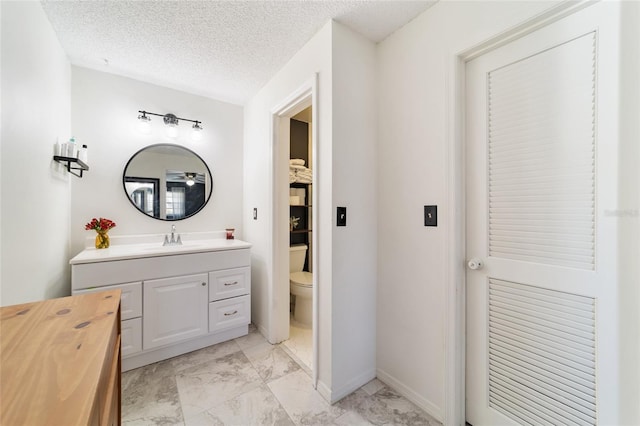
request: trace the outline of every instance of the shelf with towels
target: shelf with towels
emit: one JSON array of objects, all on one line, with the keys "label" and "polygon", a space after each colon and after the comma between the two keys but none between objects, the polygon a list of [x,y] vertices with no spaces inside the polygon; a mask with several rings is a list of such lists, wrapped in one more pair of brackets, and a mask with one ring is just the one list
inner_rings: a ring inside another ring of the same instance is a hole
[{"label": "shelf with towels", "polygon": [[[53,159],[59,163],[65,165],[68,172],[80,178],[84,177],[83,176],[83,172],[89,170],[89,166],[78,158],[54,155]],[[79,170],[80,172],[74,172],[71,170]]]}]

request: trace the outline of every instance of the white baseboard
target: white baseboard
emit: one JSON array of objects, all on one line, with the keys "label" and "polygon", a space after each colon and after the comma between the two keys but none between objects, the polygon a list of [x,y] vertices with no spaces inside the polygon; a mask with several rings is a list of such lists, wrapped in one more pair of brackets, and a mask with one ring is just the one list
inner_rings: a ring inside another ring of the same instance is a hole
[{"label": "white baseboard", "polygon": [[321,396],[328,402],[330,403],[331,401],[331,391],[329,387],[323,382],[319,380],[318,379],[317,387],[316,389]]},{"label": "white baseboard", "polygon": [[254,324],[258,330],[271,344],[276,344],[274,343],[269,341],[269,337],[268,330],[261,324],[256,324],[254,321]]},{"label": "white baseboard", "polygon": [[355,391],[376,377],[376,371],[373,369],[363,373],[350,381],[340,388],[332,391],[325,383],[319,380],[316,389],[325,400],[331,404],[333,404]]},{"label": "white baseboard", "polygon": [[375,378],[376,378],[376,371],[374,368],[363,373],[349,381],[343,386],[339,388],[334,390],[331,394],[330,404],[337,402],[346,396],[350,394],[364,385]]},{"label": "white baseboard", "polygon": [[417,393],[412,389],[408,387],[394,377],[382,370],[377,368],[377,378],[392,388],[422,409],[439,421],[443,423],[443,414],[442,409]]}]

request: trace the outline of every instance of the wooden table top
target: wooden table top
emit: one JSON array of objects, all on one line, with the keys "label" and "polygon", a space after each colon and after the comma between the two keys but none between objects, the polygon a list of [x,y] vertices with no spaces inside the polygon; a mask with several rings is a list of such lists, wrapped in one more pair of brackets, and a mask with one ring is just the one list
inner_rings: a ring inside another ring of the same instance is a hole
[{"label": "wooden table top", "polygon": [[110,337],[119,312],[120,289],[102,292],[61,298],[0,308],[0,425],[65,425],[89,423],[93,403],[97,391],[104,362],[109,355]]}]

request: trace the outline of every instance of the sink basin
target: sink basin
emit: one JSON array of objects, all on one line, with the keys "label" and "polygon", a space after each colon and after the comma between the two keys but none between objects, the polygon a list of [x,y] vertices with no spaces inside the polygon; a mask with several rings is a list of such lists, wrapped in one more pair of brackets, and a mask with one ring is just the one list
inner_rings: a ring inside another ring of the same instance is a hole
[{"label": "sink basin", "polygon": [[192,249],[201,247],[203,248],[207,246],[207,244],[203,242],[199,241],[190,241],[188,242],[184,242],[180,245],[163,245],[162,243],[158,244],[150,245],[140,248],[145,251],[159,251],[157,250],[174,251],[172,250],[178,251],[186,249]]}]

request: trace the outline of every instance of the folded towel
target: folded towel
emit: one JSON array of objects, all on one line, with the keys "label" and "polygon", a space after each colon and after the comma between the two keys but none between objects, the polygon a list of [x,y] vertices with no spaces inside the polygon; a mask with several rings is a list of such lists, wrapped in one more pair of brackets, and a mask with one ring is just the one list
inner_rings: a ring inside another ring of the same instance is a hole
[{"label": "folded towel", "polygon": [[290,169],[293,170],[307,170],[307,168],[306,167],[302,165],[290,164]]},{"label": "folded towel", "polygon": [[301,159],[290,159],[290,164],[293,165],[297,165],[304,166],[305,164],[305,160]]},{"label": "folded towel", "polygon": [[312,178],[298,175],[295,182],[307,184],[311,184],[312,182]]}]

